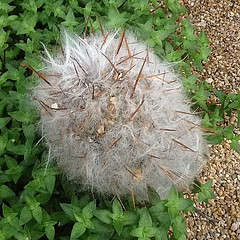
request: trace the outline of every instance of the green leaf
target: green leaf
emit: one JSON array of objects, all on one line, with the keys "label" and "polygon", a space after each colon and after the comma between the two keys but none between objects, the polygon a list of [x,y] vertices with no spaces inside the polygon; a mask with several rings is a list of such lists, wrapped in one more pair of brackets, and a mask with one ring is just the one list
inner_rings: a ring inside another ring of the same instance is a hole
[{"label": "green leaf", "polygon": [[201,30],[199,37],[198,42],[200,46],[206,46],[207,47],[210,43],[207,38],[207,35],[202,31]]},{"label": "green leaf", "polygon": [[194,58],[193,59],[193,63],[195,67],[196,66],[198,69],[202,71],[203,70],[202,61],[203,60],[201,55],[198,53],[194,53],[194,55],[190,57]]},{"label": "green leaf", "polygon": [[145,239],[146,237],[150,237],[148,238],[150,239],[155,236],[156,236],[158,232],[158,228],[154,227],[147,227],[145,228],[144,229],[144,235]]},{"label": "green leaf", "polygon": [[168,199],[169,201],[173,201],[177,199],[178,197],[178,193],[175,188],[176,187],[172,186],[168,195]]},{"label": "green leaf", "polygon": [[106,224],[105,224],[97,219],[94,218],[93,217],[92,222],[94,226],[94,232],[98,233],[102,235],[103,234],[108,236],[112,236],[113,232],[114,234],[114,229],[113,227]]},{"label": "green leaf", "polygon": [[88,19],[91,13],[92,7],[92,3],[90,0],[86,5],[83,11],[85,19]]},{"label": "green leaf", "polygon": [[25,193],[25,200],[28,206],[29,206],[33,205],[37,203],[36,199],[31,195],[27,193]]},{"label": "green leaf", "polygon": [[160,201],[161,203],[161,199],[158,193],[153,189],[149,187],[148,190],[148,194],[149,202],[153,205],[155,205],[159,203]]},{"label": "green leaf", "polygon": [[[5,14],[2,14],[4,15],[0,16],[0,27],[6,27],[10,25],[12,25],[12,23],[16,20],[18,16],[14,15],[7,16],[9,15]],[[8,45],[6,44],[5,46],[7,47]],[[3,50],[6,48],[1,49]]]},{"label": "green leaf", "polygon": [[6,133],[1,136],[0,134],[0,155],[3,154],[7,145],[8,140],[9,136],[7,135],[9,135],[7,131]]},{"label": "green leaf", "polygon": [[55,233],[55,229],[54,226],[50,225],[48,225],[45,229],[46,235],[49,240],[54,240]]},{"label": "green leaf", "polygon": [[170,219],[174,219],[175,217],[179,215],[179,210],[178,203],[177,199],[178,201],[178,194],[175,188],[173,187],[175,186],[172,186],[169,193],[168,197],[168,201],[165,206],[169,207],[168,208],[168,211]]},{"label": "green leaf", "polygon": [[240,92],[237,94],[232,94],[230,92],[227,96],[228,98],[234,101],[236,101],[240,100]]},{"label": "green leaf", "polygon": [[11,119],[10,117],[3,117],[5,118],[0,118],[0,128],[1,130],[4,129],[4,128],[6,125]]},{"label": "green leaf", "polygon": [[91,202],[86,205],[82,210],[82,214],[87,218],[92,218],[93,214],[93,213],[96,209],[96,202],[95,200]]},{"label": "green leaf", "polygon": [[208,48],[204,46],[201,46],[199,49],[200,54],[203,61],[207,62],[209,60],[207,59],[211,52],[211,49]]},{"label": "green leaf", "polygon": [[123,212],[122,207],[120,203],[117,199],[114,199],[112,206],[112,208],[113,214],[118,215],[122,215]]},{"label": "green leaf", "polygon": [[233,102],[228,105],[229,108],[230,106],[230,108],[239,110],[240,108],[240,99],[238,99],[238,100]]},{"label": "green leaf", "polygon": [[200,106],[205,110],[208,110],[207,106],[205,101],[211,94],[205,90],[203,84],[200,84],[198,91],[196,91],[195,96],[194,94],[193,99],[197,101]]},{"label": "green leaf", "polygon": [[13,210],[6,205],[4,204],[2,204],[2,206],[3,214],[4,218],[8,218],[13,214]]},{"label": "green leaf", "polygon": [[36,1],[34,0],[29,0],[27,1],[25,3],[25,0],[22,4],[22,7],[24,7],[24,9],[28,9],[26,10],[31,11],[36,14],[37,12],[37,8]]},{"label": "green leaf", "polygon": [[2,11],[7,13],[12,11],[16,6],[12,6],[8,3],[10,3],[10,1],[5,1],[7,2],[0,2],[0,10],[2,10]]},{"label": "green leaf", "polygon": [[167,60],[174,62],[180,61],[182,58],[183,54],[187,53],[186,52],[185,50],[174,50],[176,51],[172,51],[168,54],[167,55]]},{"label": "green leaf", "polygon": [[6,185],[2,185],[1,187],[0,185],[0,198],[6,199],[7,198],[13,197],[15,195],[13,191],[7,186]]},{"label": "green leaf", "polygon": [[239,128],[240,124],[240,111],[238,111],[238,118],[237,125]]},{"label": "green leaf", "polygon": [[35,128],[34,124],[29,124],[27,125],[23,124],[22,129],[23,127],[23,132],[25,136],[29,142],[33,143],[35,138]]},{"label": "green leaf", "polygon": [[135,9],[142,12],[144,11],[146,12],[147,10],[147,13],[150,9],[149,8],[148,0],[143,0],[141,1],[133,1],[133,4],[132,4]]},{"label": "green leaf", "polygon": [[224,138],[225,136],[227,140],[232,140],[234,135],[233,132],[233,131],[235,127],[234,125],[230,125],[224,128],[223,129],[222,134],[223,132]]},{"label": "green leaf", "polygon": [[8,114],[14,119],[20,122],[22,122],[28,124],[30,120],[30,116],[28,112],[16,111],[14,112],[9,112]]},{"label": "green leaf", "polygon": [[137,224],[139,218],[138,217],[136,213],[137,212],[124,211],[123,213],[124,225],[130,225]]},{"label": "green leaf", "polygon": [[198,88],[196,84],[197,79],[198,81],[198,76],[196,75],[190,75],[189,77],[185,77],[181,80],[183,80],[183,84],[186,89],[195,90]]},{"label": "green leaf", "polygon": [[[49,225],[55,225],[54,224],[57,222],[53,222],[49,221],[51,220],[51,218],[47,212],[43,209],[42,210],[42,225],[46,226],[45,227]],[[49,223],[51,222],[52,223],[51,224]]]},{"label": "green leaf", "polygon": [[12,168],[14,168],[18,166],[18,164],[17,160],[7,155],[5,155],[5,160],[6,164],[9,169]]},{"label": "green leaf", "polygon": [[32,210],[32,212],[33,218],[39,223],[43,222],[42,221],[42,210],[40,206],[37,207]]},{"label": "green leaf", "polygon": [[6,69],[7,67],[8,71],[4,73],[1,77],[1,81],[10,80],[20,80],[21,75],[22,77],[22,72],[24,71],[21,71],[15,68],[11,65],[10,64],[6,64]]},{"label": "green leaf", "polygon": [[66,18],[66,22],[65,20],[62,24],[65,26],[69,27],[73,27],[79,24],[80,23],[75,20],[76,19],[71,8],[68,10],[68,12]]},{"label": "green leaf", "polygon": [[26,52],[32,53],[34,49],[33,41],[31,41],[28,37],[27,42],[28,43],[16,43],[15,45],[19,48]]},{"label": "green leaf", "polygon": [[102,240],[102,236],[101,235],[97,235],[96,234],[88,236],[87,240]]},{"label": "green leaf", "polygon": [[166,0],[166,7],[174,13],[179,13],[177,14],[183,13],[184,15],[187,11],[186,9],[179,4],[178,0]]},{"label": "green leaf", "polygon": [[195,41],[184,39],[183,42],[183,47],[184,49],[197,51],[198,49],[197,42]]},{"label": "green leaf", "polygon": [[142,232],[144,232],[144,228],[143,227],[139,227],[137,228],[132,231],[131,230],[131,234],[130,232],[131,236],[141,238],[139,237],[144,237],[144,233]]},{"label": "green leaf", "polygon": [[90,218],[85,217],[82,213],[74,213],[74,216],[76,220],[77,221],[82,224],[85,228],[94,229],[94,227],[90,219]]},{"label": "green leaf", "polygon": [[16,229],[13,227],[9,225],[5,225],[4,227],[3,225],[2,231],[5,238],[3,239],[12,239],[10,238],[14,236],[13,235],[17,233],[18,229]]},{"label": "green leaf", "polygon": [[93,213],[95,217],[96,217],[101,221],[104,223],[111,225],[112,223],[111,212],[109,210],[105,209],[100,209],[95,211],[93,212],[95,213]]},{"label": "green leaf", "polygon": [[108,12],[108,14],[109,22],[107,24],[109,28],[116,28],[123,27],[127,20],[127,18],[125,18],[126,13],[119,13],[119,11],[115,8],[111,7]]},{"label": "green leaf", "polygon": [[113,219],[113,225],[119,236],[120,234],[121,236],[121,233],[123,229],[124,223],[124,219],[122,218],[123,219],[119,218],[121,219]]},{"label": "green leaf", "polygon": [[143,240],[149,239],[149,240],[153,237],[157,235],[159,231],[157,228],[153,227],[141,227],[134,229],[130,234],[134,237],[138,237],[138,239],[145,239]]},{"label": "green leaf", "polygon": [[73,227],[73,228],[71,232],[71,240],[74,240],[81,236],[86,230],[86,228],[81,224],[83,223],[76,222]]},{"label": "green leaf", "polygon": [[179,211],[194,211],[193,202],[191,199],[179,198],[178,201],[178,207]]},{"label": "green leaf", "polygon": [[199,193],[201,189],[201,182],[196,178],[191,186],[191,193]]},{"label": "green leaf", "polygon": [[[79,208],[83,209],[81,208],[83,208],[90,202],[91,198],[88,194],[87,194],[83,196],[79,199],[77,199],[76,195],[74,198],[74,195],[71,202],[71,203]],[[75,198],[75,201],[74,199]]]},{"label": "green leaf", "polygon": [[25,145],[20,144],[18,145],[13,145],[15,146],[7,145],[7,150],[17,155],[24,155],[25,153],[25,149],[26,151]]},{"label": "green leaf", "polygon": [[[8,46],[8,44],[6,44],[7,40],[9,36],[10,32],[5,32],[3,28],[0,28],[0,47],[1,51],[5,50]],[[1,80],[0,82],[1,84]]]},{"label": "green leaf", "polygon": [[140,219],[139,222],[139,226],[142,227],[152,227],[152,221],[151,217],[147,208],[142,208],[144,209],[141,209]]},{"label": "green leaf", "polygon": [[216,125],[217,122],[221,122],[224,121],[223,117],[222,117],[218,114],[221,114],[219,112],[219,108],[217,107],[215,107],[215,109],[213,113],[212,113],[210,117],[211,117],[211,121],[212,125]]},{"label": "green leaf", "polygon": [[[19,175],[19,173],[21,177],[21,174],[24,168],[23,166],[17,165],[19,166],[13,167],[5,171],[6,174],[8,175],[12,175],[13,180],[16,180],[14,176],[15,175]],[[18,177],[19,179],[19,176]]]},{"label": "green leaf", "polygon": [[224,138],[223,134],[210,134],[212,135],[207,135],[206,138],[208,140],[209,144],[214,144],[212,145],[220,144],[223,140],[224,142]]},{"label": "green leaf", "polygon": [[[144,21],[144,25],[143,23],[138,23],[138,25],[140,28],[140,30],[142,31],[143,35],[144,33],[143,38],[145,34],[145,38],[146,37],[146,33],[148,37],[149,36],[150,36],[154,34],[154,32],[152,18],[148,19],[145,23]],[[148,38],[146,38],[146,39],[150,39]]]},{"label": "green leaf", "polygon": [[178,239],[183,235],[183,236],[187,235],[186,227],[185,224],[185,220],[183,216],[181,215],[177,216],[173,221],[172,226],[173,233],[175,238]]},{"label": "green leaf", "polygon": [[223,92],[218,90],[214,90],[214,92],[222,104],[223,105],[226,98],[226,94]]},{"label": "green leaf", "polygon": [[171,32],[172,31],[164,30],[156,30],[158,31],[153,31],[151,35],[151,36],[155,42],[156,44],[160,44],[162,47],[162,43],[161,42],[168,37]]},{"label": "green leaf", "polygon": [[23,225],[30,221],[32,219],[32,215],[31,211],[28,206],[24,206],[24,207],[21,212],[20,217],[20,221],[21,225]]},{"label": "green leaf", "polygon": [[234,136],[231,142],[231,148],[235,150],[236,152],[240,152],[240,135],[235,135],[237,136]]},{"label": "green leaf", "polygon": [[1,230],[0,231],[0,240],[6,240],[6,239]]},{"label": "green leaf", "polygon": [[17,26],[16,24],[15,27],[17,31],[17,35],[24,34],[29,34],[36,31],[34,29],[37,22],[38,17],[37,14],[33,14],[29,12],[30,13],[26,13],[23,17],[23,15],[21,16],[23,20],[24,21],[19,22]]},{"label": "green leaf", "polygon": [[54,189],[56,177],[54,176],[48,175],[50,176],[46,176],[46,186],[49,193],[52,194],[52,193]]},{"label": "green leaf", "polygon": [[210,118],[208,113],[205,113],[203,119],[203,125],[205,128],[209,128],[213,127],[213,125],[211,121],[210,123]]},{"label": "green leaf", "polygon": [[215,197],[215,196],[211,189],[212,185],[212,180],[210,180],[204,184],[201,185],[201,190],[198,195],[198,202],[205,202],[207,203],[209,199],[214,199]]},{"label": "green leaf", "polygon": [[197,36],[195,35],[194,34],[194,26],[192,26],[190,22],[190,18],[186,18],[186,19],[181,20],[182,25],[183,25],[181,34],[182,33],[186,38],[187,39],[192,41],[197,40]]},{"label": "green leaf", "polygon": [[71,204],[60,203],[60,205],[63,210],[71,219],[72,220],[74,221],[75,219],[74,213],[80,212],[80,209],[77,207]]},{"label": "green leaf", "polygon": [[182,236],[179,236],[178,240],[187,240],[187,239],[185,235],[180,235]]},{"label": "green leaf", "polygon": [[151,216],[156,213],[157,214],[161,212],[167,212],[167,207],[165,206],[167,202],[166,200],[160,200],[159,202],[155,203],[156,204],[152,206],[149,210],[151,214]]}]

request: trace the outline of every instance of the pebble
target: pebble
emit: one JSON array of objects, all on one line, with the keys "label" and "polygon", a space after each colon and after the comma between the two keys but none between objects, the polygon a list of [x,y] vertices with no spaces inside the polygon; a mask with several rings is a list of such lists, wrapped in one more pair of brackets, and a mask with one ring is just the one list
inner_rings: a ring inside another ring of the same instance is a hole
[{"label": "pebble", "polygon": [[211,78],[207,78],[206,81],[207,83],[211,84],[213,81],[213,79]]},{"label": "pebble", "polygon": [[237,223],[233,223],[231,226],[231,230],[234,231],[238,230],[240,227],[240,222],[235,222]]}]

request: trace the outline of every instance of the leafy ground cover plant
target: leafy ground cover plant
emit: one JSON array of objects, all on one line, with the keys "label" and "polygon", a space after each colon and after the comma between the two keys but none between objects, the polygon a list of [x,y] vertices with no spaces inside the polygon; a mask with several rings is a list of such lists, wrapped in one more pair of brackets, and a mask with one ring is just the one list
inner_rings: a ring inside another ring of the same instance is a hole
[{"label": "leafy ground cover plant", "polygon": [[[191,99],[196,103],[195,107],[202,110],[204,127],[210,131],[209,141],[214,144],[221,142],[225,138],[232,140],[232,146],[235,150],[239,150],[238,137],[233,134],[234,126],[223,128],[218,126],[224,119],[225,115],[231,115],[233,111],[239,111],[239,95],[229,94],[213,90],[209,84],[204,83],[196,84],[197,76],[191,75],[190,62],[201,70],[202,61],[206,61],[210,51],[208,47],[209,43],[203,31],[198,37],[194,33],[194,29],[187,18],[181,20],[181,16],[185,11],[176,0],[164,1],[160,7],[156,1],[113,0],[109,1],[63,1],[31,0],[17,1],[5,0],[0,3],[0,147],[0,201],[2,210],[0,224],[0,239],[122,239],[185,239],[186,233],[183,215],[178,213],[194,210],[192,201],[184,198],[172,188],[167,200],[162,200],[155,196],[151,202],[145,206],[136,203],[132,203],[132,199],[96,199],[85,192],[77,197],[69,189],[68,183],[64,183],[61,175],[55,168],[42,164],[47,160],[48,156],[35,133],[37,114],[29,107],[26,95],[33,85],[35,80],[34,76],[39,75],[37,71],[32,75],[32,71],[42,68],[38,57],[42,50],[41,41],[53,52],[59,44],[59,30],[64,27],[77,33],[84,33],[101,30],[101,24],[109,28],[134,28],[141,38],[160,55],[169,61],[179,61],[179,70],[182,74],[183,83]],[[214,196],[210,193],[210,183],[198,187],[200,201],[206,201]],[[207,99],[214,94],[220,100],[218,105],[207,105]],[[21,62],[26,66],[30,66],[31,70],[21,66]]]}]

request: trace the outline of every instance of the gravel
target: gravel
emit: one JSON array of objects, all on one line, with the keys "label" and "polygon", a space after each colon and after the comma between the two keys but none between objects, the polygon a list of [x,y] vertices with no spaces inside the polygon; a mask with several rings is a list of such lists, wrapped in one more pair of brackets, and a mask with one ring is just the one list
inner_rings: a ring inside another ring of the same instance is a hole
[{"label": "gravel", "polygon": [[[189,214],[186,221],[189,235],[187,239],[196,240],[200,240],[204,239],[207,240],[236,239],[240,240],[240,162],[240,155],[230,148],[230,141],[225,141],[221,144],[216,146],[212,146],[207,166],[204,168],[200,178],[201,182],[205,182],[211,178],[213,181],[213,190],[216,196],[216,199],[210,201],[208,204],[204,203],[195,203],[196,208],[200,210],[201,214],[194,212]],[[192,199],[196,199],[195,195],[191,194]]]},{"label": "gravel", "polygon": [[[208,204],[204,203],[195,203],[196,208],[200,210],[188,214],[186,221],[189,240],[240,240],[240,155],[230,148],[231,141],[226,140],[221,144],[215,146],[211,146],[207,165],[203,170],[200,176],[201,183],[211,179],[213,180],[213,190],[217,199],[210,200]],[[180,0],[180,3],[189,10],[188,15],[196,29],[197,34],[202,30],[207,34],[208,38],[211,42],[210,48],[212,49],[212,53],[209,57],[209,62],[204,64],[204,70],[201,72],[197,70],[193,71],[198,74],[201,81],[206,81],[216,89],[221,90],[227,93],[237,93],[240,89],[240,0],[196,0],[194,1]],[[236,124],[237,120],[236,113],[230,118],[226,118],[223,125]],[[196,195],[187,193],[191,198],[196,199]],[[239,127],[234,133],[240,134]]]}]

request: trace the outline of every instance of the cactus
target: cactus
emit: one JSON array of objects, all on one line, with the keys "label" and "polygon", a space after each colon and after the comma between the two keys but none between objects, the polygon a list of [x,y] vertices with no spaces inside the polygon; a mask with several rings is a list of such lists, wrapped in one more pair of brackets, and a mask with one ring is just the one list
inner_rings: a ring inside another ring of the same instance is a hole
[{"label": "cactus", "polygon": [[40,127],[46,143],[50,150],[50,159],[56,161],[57,166],[64,172],[69,180],[80,185],[79,189],[93,190],[102,194],[121,196],[131,194],[141,201],[148,200],[148,187],[153,188],[162,198],[166,198],[173,183],[180,189],[187,187],[202,168],[205,162],[206,145],[201,128],[201,121],[197,114],[190,112],[191,105],[183,90],[182,83],[172,69],[172,64],[162,61],[144,44],[139,42],[133,34],[117,31],[93,35],[83,39],[76,35],[65,32],[62,38],[62,51],[54,55],[45,50],[44,61],[45,65],[41,72],[42,79],[36,87],[33,93],[35,99],[41,109]]}]

